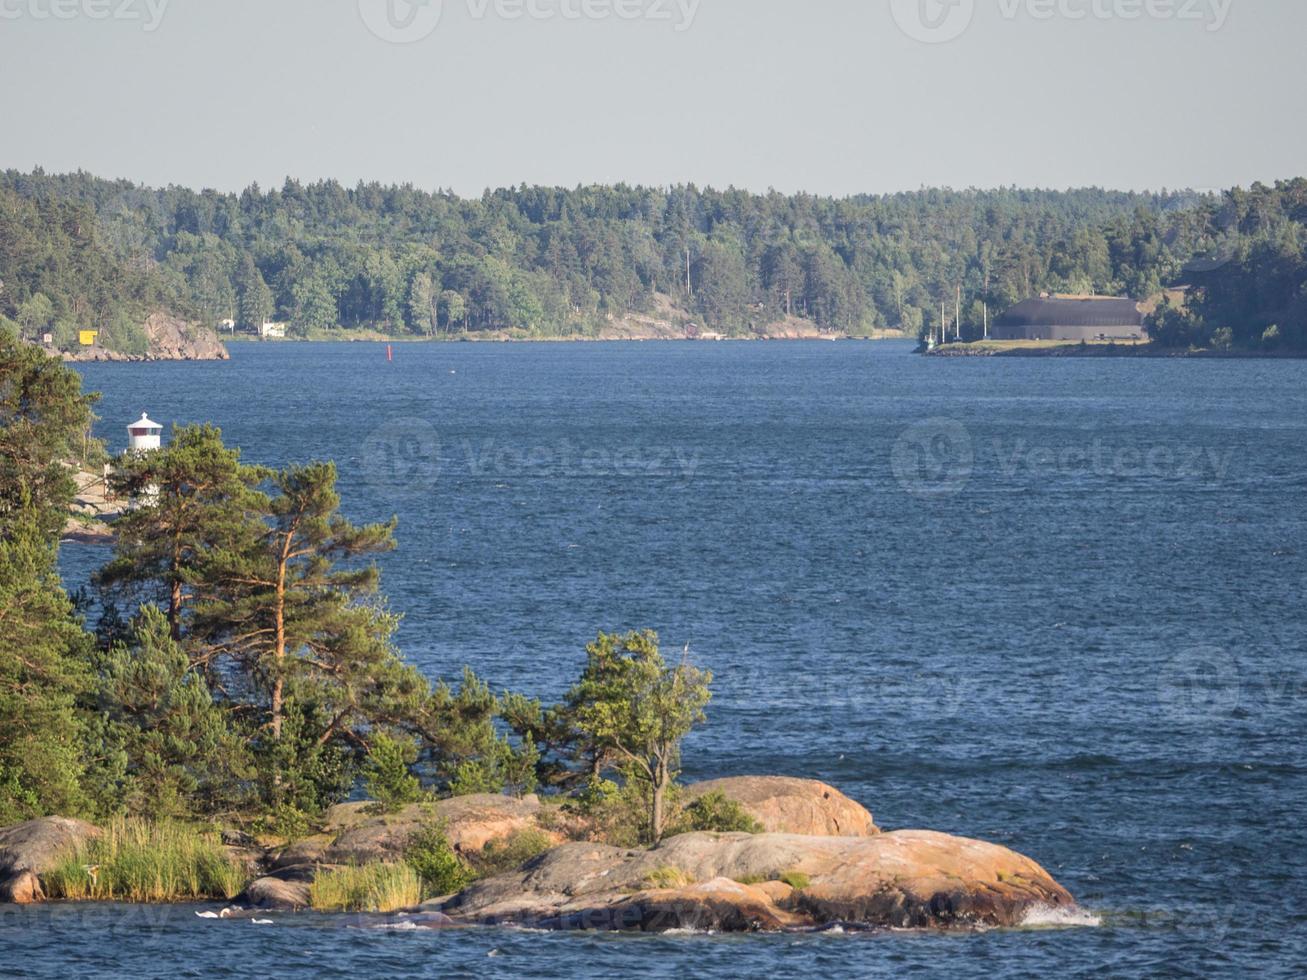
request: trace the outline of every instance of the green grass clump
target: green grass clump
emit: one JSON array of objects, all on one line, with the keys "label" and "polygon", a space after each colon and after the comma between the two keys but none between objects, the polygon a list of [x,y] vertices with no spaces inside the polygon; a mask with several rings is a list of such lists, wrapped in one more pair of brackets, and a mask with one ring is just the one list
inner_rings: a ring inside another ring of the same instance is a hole
[{"label": "green grass clump", "polygon": [[65,852],[56,865],[43,879],[48,896],[55,899],[147,903],[176,902],[199,899],[230,899],[241,891],[247,878],[244,867],[226,854],[216,833],[169,821],[154,822],[137,819],[119,819],[108,825],[101,837],[84,842]]},{"label": "green grass clump", "polygon": [[315,910],[342,912],[393,912],[417,906],[422,898],[422,883],[416,871],[405,863],[376,863],[321,871],[310,887],[310,903]]},{"label": "green grass clump", "polygon": [[798,871],[787,871],[778,876],[778,880],[788,885],[797,891],[801,891],[806,889],[811,885],[811,880],[808,875]]},{"label": "green grass clump", "polygon": [[696,880],[694,876],[680,869],[669,866],[663,866],[654,869],[644,876],[643,883],[648,887],[662,889],[672,889],[684,887],[695,884]]},{"label": "green grass clump", "polygon": [[474,863],[479,876],[488,877],[514,870],[527,862],[551,849],[555,843],[545,832],[534,829],[524,829],[502,840],[488,842]]}]

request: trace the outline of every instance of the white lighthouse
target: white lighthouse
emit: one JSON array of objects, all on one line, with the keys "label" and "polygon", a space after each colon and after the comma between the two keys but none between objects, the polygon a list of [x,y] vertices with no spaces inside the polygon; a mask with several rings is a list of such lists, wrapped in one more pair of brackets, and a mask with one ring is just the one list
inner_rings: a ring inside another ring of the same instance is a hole
[{"label": "white lighthouse", "polygon": [[163,426],[149,419],[147,414],[143,413],[140,420],[128,426],[129,442],[129,451],[136,453],[144,453],[160,449]]}]

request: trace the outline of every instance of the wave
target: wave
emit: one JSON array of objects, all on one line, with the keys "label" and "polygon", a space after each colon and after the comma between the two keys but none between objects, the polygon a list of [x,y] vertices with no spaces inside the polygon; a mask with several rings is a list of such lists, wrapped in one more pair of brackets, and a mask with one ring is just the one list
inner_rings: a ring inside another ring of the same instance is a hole
[{"label": "wave", "polygon": [[1020,922],[1021,928],[1094,928],[1102,925],[1102,917],[1079,907],[1057,907],[1045,905],[1035,905],[1027,911]]}]

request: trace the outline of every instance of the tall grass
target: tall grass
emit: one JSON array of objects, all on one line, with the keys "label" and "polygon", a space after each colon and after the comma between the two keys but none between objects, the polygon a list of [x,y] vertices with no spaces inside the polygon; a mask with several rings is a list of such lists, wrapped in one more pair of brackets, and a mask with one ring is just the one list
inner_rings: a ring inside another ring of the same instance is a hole
[{"label": "tall grass", "polygon": [[138,819],[120,819],[111,823],[100,838],[84,842],[66,852],[52,871],[42,877],[49,897],[73,900],[144,902],[172,902],[196,899],[230,899],[241,891],[247,878],[243,866],[227,855],[216,834],[168,821],[155,823]]},{"label": "tall grass", "polygon": [[310,888],[310,901],[313,908],[320,911],[372,912],[393,912],[417,906],[422,901],[422,882],[417,872],[407,864],[393,863],[376,863],[320,871]]}]

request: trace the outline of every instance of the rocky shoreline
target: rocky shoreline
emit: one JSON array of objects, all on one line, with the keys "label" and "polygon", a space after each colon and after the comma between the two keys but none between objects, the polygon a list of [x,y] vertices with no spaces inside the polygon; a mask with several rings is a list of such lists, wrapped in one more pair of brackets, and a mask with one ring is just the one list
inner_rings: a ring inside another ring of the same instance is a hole
[{"label": "rocky shoreline", "polygon": [[[535,797],[473,796],[410,806],[395,814],[378,814],[366,803],[343,804],[329,811],[318,833],[286,847],[266,848],[242,833],[223,834],[225,850],[247,868],[250,883],[217,917],[243,917],[258,911],[306,911],[315,877],[334,868],[401,861],[411,833],[422,821],[439,820],[456,852],[469,856],[528,830],[548,837],[548,849],[513,870],[477,881],[457,894],[440,897],[383,919],[424,927],[514,926],[553,930],[652,932],[689,929],[718,932],[803,931],[840,927],[863,929],[966,929],[1021,926],[1032,916],[1076,912],[1075,898],[1032,859],[995,844],[928,831],[880,831],[867,810],[824,783],[781,777],[741,777],[688,787],[688,794],[716,792],[736,801],[762,826],[762,833],[685,833],[647,849],[619,847],[589,839],[586,823]],[[46,899],[42,879],[71,846],[97,836],[100,829],[81,821],[52,817],[0,829],[0,902],[31,904]]]},{"label": "rocky shoreline", "polygon": [[214,330],[196,323],[192,323],[162,312],[156,312],[146,319],[143,328],[150,345],[146,354],[132,355],[94,345],[73,351],[59,351],[46,347],[48,353],[73,363],[99,362],[194,361],[228,360],[230,355]]}]

